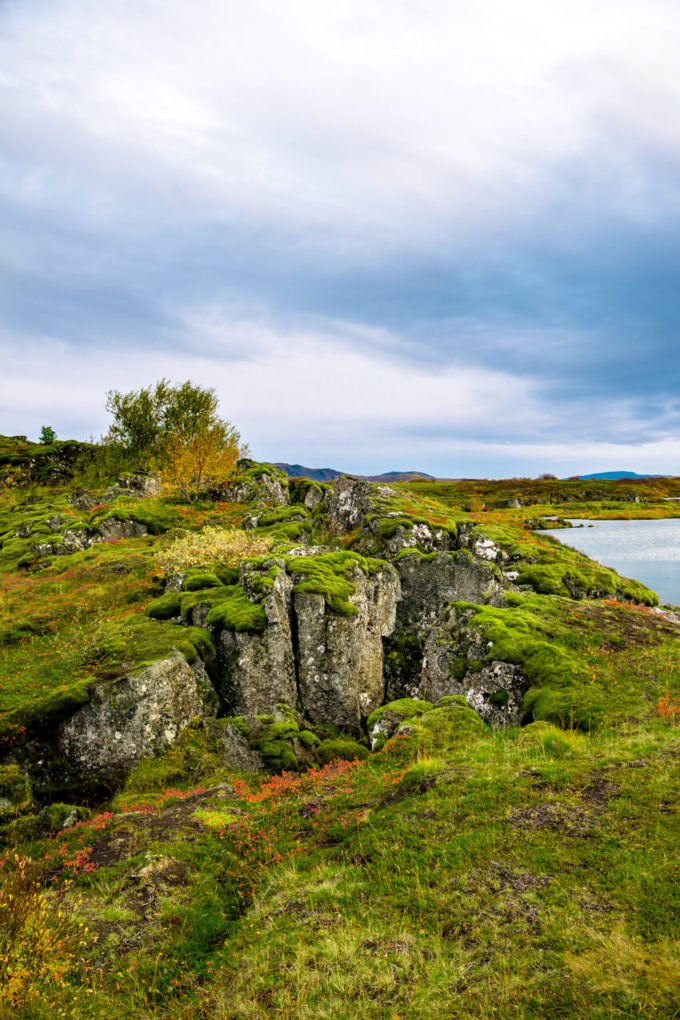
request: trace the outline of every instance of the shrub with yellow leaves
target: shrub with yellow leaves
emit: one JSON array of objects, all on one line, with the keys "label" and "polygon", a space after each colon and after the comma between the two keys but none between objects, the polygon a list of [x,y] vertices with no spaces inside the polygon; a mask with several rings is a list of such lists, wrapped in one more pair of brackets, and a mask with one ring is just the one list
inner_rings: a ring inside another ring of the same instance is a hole
[{"label": "shrub with yellow leaves", "polygon": [[156,560],[165,573],[171,573],[197,567],[205,567],[217,564],[235,567],[245,558],[263,555],[270,551],[276,540],[271,536],[235,528],[229,529],[207,526],[200,531],[190,533],[177,539],[171,544],[157,553]]},{"label": "shrub with yellow leaves", "polygon": [[68,894],[69,881],[50,891],[42,887],[33,861],[28,857],[15,854],[3,860],[0,870],[0,991],[0,1004],[21,1007],[30,991],[35,991],[41,982],[61,980],[73,964],[75,950],[88,930],[74,918],[77,904]]}]

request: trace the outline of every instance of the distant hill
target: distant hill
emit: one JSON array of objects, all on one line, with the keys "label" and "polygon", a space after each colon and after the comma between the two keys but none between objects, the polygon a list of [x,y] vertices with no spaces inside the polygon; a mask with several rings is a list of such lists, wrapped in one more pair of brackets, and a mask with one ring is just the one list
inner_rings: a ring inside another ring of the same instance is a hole
[{"label": "distant hill", "polygon": [[661,475],[641,475],[637,473],[629,471],[612,471],[608,472],[602,472],[578,476],[583,480],[613,480],[625,478],[629,478],[666,477]]},{"label": "distant hill", "polygon": [[[348,473],[329,468],[310,468],[299,464],[277,463],[274,466],[285,472],[291,477],[302,477],[321,482],[333,481],[342,475]],[[410,481],[416,478],[423,478],[434,480],[434,476],[418,471],[394,471],[368,476],[352,473],[352,477],[364,480],[382,482]]]}]

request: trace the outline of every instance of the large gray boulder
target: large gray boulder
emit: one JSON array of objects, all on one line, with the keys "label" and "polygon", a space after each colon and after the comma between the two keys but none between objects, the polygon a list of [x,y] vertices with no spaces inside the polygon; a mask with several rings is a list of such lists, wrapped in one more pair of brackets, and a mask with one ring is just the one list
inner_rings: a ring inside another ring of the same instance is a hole
[{"label": "large gray boulder", "polygon": [[178,741],[184,728],[196,717],[216,715],[217,699],[204,667],[200,662],[189,665],[180,653],[176,652],[168,658],[154,662],[148,668],[95,688],[89,703],[60,725],[57,735],[57,745],[76,775],[108,784],[119,782],[145,757],[157,754]]},{"label": "large gray boulder", "polygon": [[356,616],[344,617],[328,612],[323,595],[300,592],[294,594],[294,607],[297,626],[298,658],[298,681],[301,709],[312,722],[331,722],[347,731],[359,732],[363,720],[384,701],[383,665],[383,638],[391,635],[395,624],[397,602],[400,596],[399,576],[391,565],[386,565],[380,573],[367,576],[357,565],[348,577],[356,588],[349,601],[359,609]]},{"label": "large gray boulder", "polygon": [[273,564],[280,569],[271,586],[263,593],[255,587],[257,579],[246,564],[241,569],[241,578],[245,591],[253,601],[261,601],[266,619],[266,626],[264,632],[221,630],[217,639],[221,673],[220,692],[231,712],[240,714],[268,712],[280,702],[295,708],[297,700],[296,671],[291,622],[292,578],[286,573],[283,561],[272,560]]},{"label": "large gray boulder", "polygon": [[147,527],[143,524],[134,520],[111,517],[102,521],[97,528],[97,534],[100,540],[105,541],[115,541],[123,539],[135,538],[147,534]]},{"label": "large gray boulder", "polygon": [[523,711],[523,700],[530,683],[522,668],[515,664],[489,658],[491,648],[482,631],[467,626],[466,613],[451,609],[445,616],[441,625],[432,629],[425,638],[422,668],[416,688],[417,696],[433,702],[450,695],[464,695],[469,705],[488,723],[498,728],[519,724]]},{"label": "large gray boulder", "polygon": [[368,482],[347,477],[341,476],[335,483],[332,489],[326,492],[324,499],[330,527],[334,533],[343,534],[350,532],[361,526],[373,509],[373,498],[371,486]]},{"label": "large gray boulder", "polygon": [[404,556],[395,564],[400,575],[402,596],[398,610],[398,630],[414,633],[421,633],[439,623],[443,611],[449,603],[456,601],[468,601],[480,604],[494,602],[502,596],[503,584],[498,578],[498,571],[489,563],[476,559],[466,550],[460,550],[453,554],[440,552],[433,558],[424,557],[415,552]]}]

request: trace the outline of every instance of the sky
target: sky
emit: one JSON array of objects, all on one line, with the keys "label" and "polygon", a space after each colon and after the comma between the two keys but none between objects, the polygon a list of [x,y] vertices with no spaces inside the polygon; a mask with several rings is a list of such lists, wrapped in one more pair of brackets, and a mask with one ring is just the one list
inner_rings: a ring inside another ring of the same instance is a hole
[{"label": "sky", "polygon": [[0,433],[36,436],[46,423],[63,438],[96,438],[107,430],[106,391],[139,389],[163,377],[216,388],[222,415],[237,426],[255,458],[365,473],[414,469],[442,477],[562,476],[615,469],[680,474],[680,5],[674,0],[290,0],[106,0],[0,0]]}]

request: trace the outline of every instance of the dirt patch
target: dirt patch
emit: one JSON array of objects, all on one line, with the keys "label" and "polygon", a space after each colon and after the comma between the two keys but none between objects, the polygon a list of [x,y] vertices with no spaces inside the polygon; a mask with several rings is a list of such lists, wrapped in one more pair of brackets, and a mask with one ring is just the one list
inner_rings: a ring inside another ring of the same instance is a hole
[{"label": "dirt patch", "polygon": [[507,824],[517,829],[540,831],[549,830],[570,837],[587,837],[595,826],[595,818],[579,807],[569,807],[544,802],[514,811],[507,818]]},{"label": "dirt patch", "polygon": [[491,862],[493,878],[499,882],[501,889],[511,889],[517,892],[524,892],[547,887],[553,879],[549,876],[532,874],[528,872],[517,872],[502,864]]},{"label": "dirt patch", "polygon": [[604,807],[612,800],[616,798],[620,795],[620,790],[617,785],[605,779],[601,776],[596,776],[592,782],[581,790],[581,798],[588,803],[597,807]]}]

